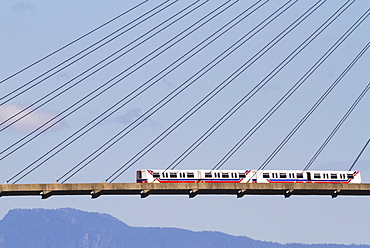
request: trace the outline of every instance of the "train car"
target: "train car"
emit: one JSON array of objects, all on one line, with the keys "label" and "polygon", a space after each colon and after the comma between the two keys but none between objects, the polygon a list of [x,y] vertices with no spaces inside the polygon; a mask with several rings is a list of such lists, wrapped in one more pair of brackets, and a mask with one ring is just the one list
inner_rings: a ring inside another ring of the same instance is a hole
[{"label": "train car", "polygon": [[359,171],[312,171],[290,170],[210,170],[137,170],[137,183],[347,183],[361,183],[361,176]]},{"label": "train car", "polygon": [[252,181],[259,183],[361,183],[361,176],[359,171],[310,171],[288,170],[265,170],[261,171],[255,171]]},{"label": "train car", "polygon": [[251,170],[215,170],[211,171],[207,170],[137,170],[137,182],[140,183],[246,183],[251,180],[252,175]]}]

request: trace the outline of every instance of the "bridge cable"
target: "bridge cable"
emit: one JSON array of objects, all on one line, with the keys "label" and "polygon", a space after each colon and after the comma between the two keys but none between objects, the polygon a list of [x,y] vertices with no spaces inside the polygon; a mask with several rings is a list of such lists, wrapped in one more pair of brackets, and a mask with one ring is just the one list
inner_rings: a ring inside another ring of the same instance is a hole
[{"label": "bridge cable", "polygon": [[311,115],[323,101],[343,78],[362,56],[364,53],[369,47],[370,43],[369,42],[366,46],[360,53],[346,69],[341,74],[333,83],[327,90],[312,107],[306,114],[298,123],[292,130],[283,140],[278,146],[262,164],[258,169],[259,170],[264,170],[267,165],[284,146],[303,124]]},{"label": "bridge cable", "polygon": [[[186,150],[173,162],[166,169],[174,169],[187,157],[198,147],[211,135],[225,122],[237,111],[248,101],[265,85],[276,75],[293,59],[297,56],[300,51],[301,51],[311,42],[318,36],[318,34],[308,43],[304,47],[303,45],[321,28],[324,24],[318,29],[308,38],[297,48],[267,76],[258,84],[246,95],[240,100],[226,113],[211,127],[199,138]],[[302,49],[295,54],[294,54],[300,47]],[[271,74],[272,76],[267,80],[266,80]],[[282,67],[279,69],[280,65]],[[219,165],[218,163],[215,167]],[[291,57],[289,61],[289,57]]]},{"label": "bridge cable", "polygon": [[314,64],[296,84],[292,86],[290,90],[266,113],[231,149],[213,168],[212,170],[216,169],[220,169],[231,157],[235,152],[239,150],[244,143],[270,118],[286,101],[318,68],[344,41],[354,30],[352,26],[322,57]]},{"label": "bridge cable", "polygon": [[[200,137],[190,146],[174,161],[166,169],[174,169],[187,157],[198,147],[209,137],[235,113],[247,102],[260,90],[276,75],[289,63],[304,49],[305,49],[307,45],[313,41],[323,30],[320,31],[312,40],[305,44],[325,23],[312,34],[282,62],[271,72],[258,84],[240,100],[228,111],[214,124]],[[215,166],[212,170],[219,166],[221,162]],[[349,7],[348,5],[341,13]],[[332,17],[337,13],[338,13],[340,9],[335,13]],[[346,4],[341,7],[342,9]],[[297,50],[298,52],[294,54]],[[337,16],[333,21],[338,17]],[[330,25],[331,23],[327,24]]]},{"label": "bridge cable", "polygon": [[[242,74],[237,72],[241,69],[249,62],[255,57],[259,54],[257,53],[255,56],[246,63],[230,76],[210,93],[199,102],[191,109],[184,115],[173,124],[172,123],[171,127],[173,126],[183,118],[186,114],[190,114],[183,121],[170,131],[166,136],[168,136],[175,129],[184,122],[192,115],[204,105],[213,97],[221,91],[227,85],[225,85],[220,89],[217,91],[216,90],[222,86],[222,84],[226,83],[234,74],[238,73],[239,74],[232,79],[227,84],[231,83],[234,79],[240,75],[240,74]],[[123,172],[133,165],[132,163],[131,165],[115,177],[111,182],[118,178]],[[215,94],[208,99],[207,98],[214,92],[216,92]],[[260,57],[270,49],[273,47],[271,46],[268,50],[263,53]],[[273,42],[276,38],[270,42],[269,45]],[[201,102],[205,100],[206,98],[207,100],[203,103]],[[146,152],[146,153],[142,155],[139,159],[144,155],[149,151]],[[259,53],[263,51],[265,49],[262,49]],[[256,60],[256,59],[252,62],[253,64]],[[171,164],[166,170],[170,168]],[[134,163],[138,161],[136,159]],[[160,141],[164,139],[163,137]],[[248,68],[250,65],[249,63]],[[156,144],[159,143],[158,141]],[[267,47],[266,45],[265,48]],[[157,139],[159,138],[158,136]]]},{"label": "bridge cable", "polygon": [[[43,158],[54,150],[59,146],[75,135],[93,122],[98,119],[105,114],[139,90],[159,75],[164,72],[173,65],[177,62],[186,57],[192,51],[210,38],[210,36],[188,52],[172,63],[160,72],[154,76],[145,83],[138,87],[138,88],[116,103],[97,117],[95,118],[66,139],[51,150],[16,175],[17,176],[25,170]],[[214,39],[209,42],[179,64],[164,75],[148,86],[133,97],[120,106],[115,110],[111,113],[95,124],[82,134],[64,146],[51,156],[49,157],[36,167],[38,167],[52,157],[65,148],[70,144],[80,137],[85,134],[97,125],[127,104],[127,103],[131,101],[150,87],[162,79],[171,72],[176,69],[186,61],[198,53],[226,32],[226,31],[219,35]],[[186,36],[192,33],[196,30],[229,8],[237,1],[228,6],[224,9],[217,13],[204,23],[188,34]],[[198,23],[205,18],[218,10],[226,4],[226,2],[220,6],[195,23],[193,26]],[[191,27],[182,32],[183,33]],[[213,34],[215,34],[219,31],[217,31]],[[9,180],[12,180],[15,176],[14,177]]]},{"label": "bridge cable", "polygon": [[[35,87],[60,72],[96,51],[102,47],[108,44],[122,35],[131,30],[139,25],[162,11],[168,7],[175,3],[175,2],[169,4],[163,8],[147,17],[130,27],[111,38],[100,45],[94,48],[93,47],[97,45],[110,37],[144,17],[159,8],[163,5],[170,0],[168,0],[146,12],[133,20],[129,22],[120,28],[111,33],[79,52],[73,55],[67,59],[26,83],[12,91],[1,97],[0,99],[5,101],[0,103],[0,106],[5,104],[21,95]],[[24,88],[47,74],[57,68],[69,61],[75,58],[87,51],[87,53],[76,59],[59,69],[37,82],[33,84],[25,89]],[[48,96],[55,92],[83,74],[87,72],[85,71],[72,79],[47,95]],[[9,119],[20,114],[18,113],[14,115]],[[27,109],[33,106],[32,104],[25,109]],[[10,96],[6,101],[4,99]],[[115,54],[115,53],[108,57],[109,58]],[[93,48],[92,50],[88,51],[91,48]],[[17,93],[16,92],[22,90],[22,91]],[[95,64],[92,68],[96,66]],[[15,94],[14,96],[10,95]]]},{"label": "bridge cable", "polygon": [[[130,75],[135,72],[161,54],[168,49],[174,45],[173,43],[171,46],[160,52],[152,58],[147,61],[116,82],[100,92],[96,95],[89,99],[84,103],[79,106],[66,115],[62,116],[65,113],[72,108],[99,90],[130,69],[134,66],[146,59],[149,56],[155,53],[157,50],[153,51],[134,64],[124,71],[114,77],[104,84],[100,86],[96,89],[60,113],[49,120],[39,127],[10,146],[0,152],[2,154],[10,149],[36,132],[45,127],[42,131],[19,146],[1,157],[0,156],[0,160],[5,158],[31,141],[55,125],[88,103],[93,100],[112,87]],[[49,125],[47,125],[60,116],[62,117],[55,122]],[[169,43],[167,42],[161,47]],[[176,45],[180,40],[175,43]],[[172,26],[172,23],[168,24]]]},{"label": "bridge cable", "polygon": [[362,154],[366,148],[370,141],[370,139],[369,139],[359,154],[352,165],[349,169],[348,171],[351,171],[355,165]]},{"label": "bridge cable", "polygon": [[[221,168],[231,157],[236,151],[240,149],[243,144],[266,122],[268,118],[272,116],[291,95],[305,82],[308,78],[328,57],[335,49],[350,35],[348,35],[338,44],[339,39],[335,45],[333,45],[331,49],[334,49],[330,54],[326,53],[327,57],[324,59],[325,53],[316,63],[293,87],[270,109],[243,137],[237,143],[216,165],[212,170]],[[341,39],[344,37],[342,35]]]},{"label": "bridge cable", "polygon": [[[240,45],[236,48],[234,48],[231,52],[227,52],[230,50],[244,38],[241,38],[231,46],[223,52],[192,76],[170,93],[155,105],[139,117],[132,123],[96,150],[92,155],[96,153],[102,149],[116,138],[119,138],[91,159],[83,166],[77,171],[75,173],[79,172],[82,169],[106,151],[124,137],[133,130],[168,103],[178,95],[204,75],[237,49]],[[245,18],[251,14],[258,9],[268,1],[266,1],[263,3],[250,13],[249,13],[236,23],[216,37],[214,40],[222,35],[239,23]],[[128,131],[122,135],[120,135],[124,132],[138,121],[141,121],[138,123]],[[235,20],[242,15],[239,15],[232,20],[227,24],[223,26],[226,27],[230,23]],[[242,14],[252,8],[256,4],[254,4],[242,13]],[[216,33],[223,29],[222,28],[215,32]],[[222,58],[217,62],[216,62],[218,58]],[[70,178],[69,176],[68,178],[62,182],[64,182]],[[153,109],[155,109],[154,112],[150,113]],[[227,53],[224,57],[221,56]],[[207,69],[208,66],[212,66],[211,67]],[[165,102],[161,105],[160,104],[163,102]],[[155,108],[160,105],[157,109]],[[216,64],[211,64],[215,62]],[[252,32],[250,31],[248,34]],[[203,72],[203,70],[207,70]],[[198,76],[196,75],[201,74]],[[196,78],[193,80],[191,79]],[[147,115],[149,113],[151,114]]]},{"label": "bridge cable", "polygon": [[[4,124],[32,107],[48,97],[62,89],[73,81],[91,70],[109,59],[145,36],[164,23],[164,21],[131,42],[110,55],[76,76],[39,99],[20,111],[11,116],[0,123],[0,126]],[[48,100],[38,106],[27,112],[23,115],[9,124],[4,127],[0,129],[0,132],[11,126],[22,119],[43,106],[61,95],[76,86],[80,83],[101,70],[120,58],[150,39],[156,35],[153,35],[131,48],[127,51],[113,59],[109,62],[92,72],[82,79],[60,92],[53,96]],[[37,85],[42,82],[71,65],[88,55],[114,40],[131,29],[142,23],[175,3],[173,2],[154,13],[128,29],[127,29],[90,51],[86,54],[60,69],[33,85],[28,88],[15,96],[0,104],[0,106],[4,104]],[[186,10],[188,8],[185,8],[170,18]],[[96,43],[94,45],[105,39],[109,36],[107,36]],[[199,1],[199,0],[192,4],[192,5]],[[34,81],[32,79],[29,83]],[[138,19],[137,17],[134,21]],[[124,26],[125,27],[131,23]],[[60,63],[63,64],[64,62]]]},{"label": "bridge cable", "polygon": [[78,38],[72,41],[58,49],[51,53],[36,61],[22,69],[4,79],[0,81],[0,85],[1,84],[17,75],[30,68],[48,58],[64,49],[82,39],[93,33],[98,30],[112,22],[118,19],[128,13],[137,8],[149,0],[144,0],[144,1],[140,3],[128,10],[122,13],[106,22],[94,29],[85,34]]},{"label": "bridge cable", "polygon": [[[342,125],[353,111],[358,104],[365,95],[369,89],[370,87],[370,83],[369,83],[358,97],[354,103],[352,105],[333,130],[321,146],[308,163],[304,168],[303,171],[304,171],[308,170],[319,155],[326,146],[330,141]],[[352,165],[351,169],[353,167]]]},{"label": "bridge cable", "polygon": [[[235,113],[263,87],[263,86],[283,69],[290,61],[281,68],[267,81],[262,85],[262,84],[266,78],[274,73],[279,67],[285,61],[291,56],[292,56],[297,49],[293,52],[281,63],[266,77],[250,91],[229,110],[217,121],[202,135],[191,145],[179,156],[166,168],[166,170],[171,169],[173,170],[197,148],[218,129],[222,125]],[[293,26],[287,33],[275,42],[272,46],[276,44],[296,27],[304,20],[320,7],[324,3],[322,3],[314,9],[306,16],[301,20],[297,21],[309,12],[314,6],[313,6],[287,28],[284,31],[288,30],[289,27]],[[297,52],[292,58],[292,59],[299,54]],[[250,66],[249,64],[242,72]],[[299,22],[294,26],[292,25],[297,22]],[[278,35],[273,41],[279,37]],[[281,35],[282,33],[278,34]]]},{"label": "bridge cable", "polygon": [[[246,37],[250,33],[255,29],[249,32],[218,56],[201,69],[198,72],[188,79],[154,106],[143,114],[127,127],[120,132],[98,149],[97,151],[102,148],[117,137],[142,118],[145,118],[141,120],[141,121],[111,144],[96,156],[87,163],[91,162],[99,156],[125,136],[139,125],[142,123],[159,110],[174,98],[195,82],[222,61],[242,45],[239,45],[230,52],[227,52],[230,50]],[[224,55],[226,53],[228,53],[224,57],[213,65],[211,64]],[[186,87],[182,89],[172,97],[170,96],[173,94],[179,89],[184,86]],[[161,104],[157,109],[150,113],[157,105]],[[186,85],[192,78],[196,78],[187,85]],[[79,169],[76,173],[86,166],[85,165]],[[253,34],[254,35],[262,29]],[[208,66],[212,66],[211,67],[207,69]],[[201,71],[206,70],[205,73]],[[64,181],[68,180],[71,176]],[[165,101],[168,97],[169,99]],[[150,114],[146,116],[149,112]],[[110,179],[109,177],[106,181]],[[244,41],[242,44],[246,42]],[[251,37],[247,38],[250,39]],[[196,75],[201,74],[198,76]],[[160,103],[165,102],[162,104]]]}]

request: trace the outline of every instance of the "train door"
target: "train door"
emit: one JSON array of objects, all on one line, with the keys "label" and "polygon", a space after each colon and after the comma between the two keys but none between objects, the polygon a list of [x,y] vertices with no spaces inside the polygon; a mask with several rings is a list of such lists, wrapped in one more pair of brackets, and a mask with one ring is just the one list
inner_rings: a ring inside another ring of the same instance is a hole
[{"label": "train door", "polygon": [[311,173],[309,172],[307,172],[307,181],[311,181]]},{"label": "train door", "polygon": [[204,172],[202,171],[198,171],[194,173],[198,182],[202,182],[203,177],[204,179],[204,174],[203,176]]}]

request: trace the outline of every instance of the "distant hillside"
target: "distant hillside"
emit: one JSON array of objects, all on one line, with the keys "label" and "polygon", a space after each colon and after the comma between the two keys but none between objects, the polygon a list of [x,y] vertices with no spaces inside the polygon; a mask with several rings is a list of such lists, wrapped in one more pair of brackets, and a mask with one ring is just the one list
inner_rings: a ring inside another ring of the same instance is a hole
[{"label": "distant hillside", "polygon": [[216,247],[221,248],[225,247],[276,248],[347,248],[351,247],[366,248],[370,248],[370,246],[364,246],[350,245],[352,246],[330,244],[326,245],[281,244],[270,242],[257,241],[246,237],[228,235],[220,232],[208,232],[210,231],[196,232],[174,228],[151,228],[131,227],[111,216],[106,214],[94,213],[85,212],[73,209],[59,209],[55,210],[35,209],[28,210],[20,209],[16,209],[8,212],[4,219],[0,221],[0,248],[4,247],[9,248],[17,247],[28,248],[36,247],[38,248],[71,247],[87,247],[123,247],[127,248],[134,247],[160,247],[164,248],[168,247],[175,248],[190,247],[194,248],[201,247]]}]

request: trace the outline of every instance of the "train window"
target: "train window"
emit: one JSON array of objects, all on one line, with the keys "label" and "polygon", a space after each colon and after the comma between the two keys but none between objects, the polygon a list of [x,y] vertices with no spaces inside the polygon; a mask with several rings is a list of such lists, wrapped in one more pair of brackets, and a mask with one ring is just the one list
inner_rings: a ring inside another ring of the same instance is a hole
[{"label": "train window", "polygon": [[137,171],[137,178],[142,178],[142,172],[141,171]]},{"label": "train window", "polygon": [[316,179],[320,179],[321,178],[320,173],[314,173],[314,178]]},{"label": "train window", "polygon": [[337,174],[331,174],[331,179],[337,179],[338,178]]},{"label": "train window", "polygon": [[194,178],[194,173],[187,173],[188,178]]},{"label": "train window", "polygon": [[176,173],[170,173],[170,178],[176,178],[177,177]]},{"label": "train window", "polygon": [[212,178],[212,177],[211,173],[207,172],[206,174],[205,172],[205,178]]},{"label": "train window", "polygon": [[263,173],[263,178],[269,178],[269,173]]},{"label": "train window", "polygon": [[347,174],[348,179],[354,179],[354,175],[352,174]]},{"label": "train window", "polygon": [[239,173],[239,178],[246,178],[246,175],[243,173]]},{"label": "train window", "polygon": [[153,177],[155,178],[159,178],[160,176],[161,175],[157,172],[155,173],[153,173]]},{"label": "train window", "polygon": [[228,173],[222,173],[222,178],[229,178],[229,177]]},{"label": "train window", "polygon": [[297,178],[303,178],[303,173],[297,173]]},{"label": "train window", "polygon": [[287,178],[287,177],[286,173],[280,173],[280,178]]}]

